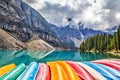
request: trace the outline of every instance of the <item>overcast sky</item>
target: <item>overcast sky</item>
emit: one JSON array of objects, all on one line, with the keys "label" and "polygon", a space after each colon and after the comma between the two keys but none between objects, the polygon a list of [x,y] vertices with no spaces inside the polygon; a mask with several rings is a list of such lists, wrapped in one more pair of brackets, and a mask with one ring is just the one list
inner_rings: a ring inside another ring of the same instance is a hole
[{"label": "overcast sky", "polygon": [[27,2],[30,6],[37,10],[49,23],[52,23],[58,26],[63,25],[67,25],[68,23],[68,22],[66,18],[67,18],[71,17],[76,23],[81,22],[82,22],[88,27],[90,27],[94,29],[105,29],[109,27],[113,27],[112,26],[120,24],[120,0],[22,0],[26,2]]}]

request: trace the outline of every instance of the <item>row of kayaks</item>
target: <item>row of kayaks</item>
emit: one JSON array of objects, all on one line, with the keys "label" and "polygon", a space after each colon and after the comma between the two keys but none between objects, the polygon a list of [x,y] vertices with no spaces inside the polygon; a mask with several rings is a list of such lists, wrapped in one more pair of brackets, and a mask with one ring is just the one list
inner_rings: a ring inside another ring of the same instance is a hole
[{"label": "row of kayaks", "polygon": [[120,60],[116,59],[112,60],[113,59],[109,60],[100,60],[88,62],[81,62],[65,61],[56,61],[44,63],[31,62],[27,67],[24,63],[20,64],[17,67],[15,64],[11,64],[1,67],[0,68],[0,80],[120,80]]}]

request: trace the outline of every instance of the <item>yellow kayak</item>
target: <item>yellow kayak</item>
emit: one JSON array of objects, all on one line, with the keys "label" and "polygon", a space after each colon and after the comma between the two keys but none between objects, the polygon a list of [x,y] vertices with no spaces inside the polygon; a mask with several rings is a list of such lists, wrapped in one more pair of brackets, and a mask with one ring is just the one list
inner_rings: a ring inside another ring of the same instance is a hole
[{"label": "yellow kayak", "polygon": [[17,66],[14,64],[10,64],[2,67],[0,67],[0,76],[4,75],[5,74]]},{"label": "yellow kayak", "polygon": [[54,62],[49,62],[48,61],[47,66],[48,64],[51,70],[51,80],[81,80],[77,75],[77,74],[66,62],[62,61],[58,61]]}]

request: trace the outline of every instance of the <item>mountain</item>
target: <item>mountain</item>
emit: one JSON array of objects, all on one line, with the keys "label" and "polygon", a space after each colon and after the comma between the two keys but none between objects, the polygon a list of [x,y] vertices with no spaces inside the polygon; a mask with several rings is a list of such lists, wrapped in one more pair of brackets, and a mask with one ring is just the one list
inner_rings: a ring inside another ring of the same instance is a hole
[{"label": "mountain", "polygon": [[6,32],[4,30],[0,29],[0,49],[9,49],[7,48],[13,49],[11,48],[17,49],[24,48],[25,50],[26,46],[26,45],[22,42],[18,40],[17,40]]},{"label": "mountain", "polygon": [[85,27],[84,23],[81,22],[77,23],[79,24],[75,23],[72,19],[67,26],[61,26],[63,27],[59,26],[59,27],[53,24],[50,24],[52,29],[56,34],[58,37],[59,38],[60,38],[63,43],[71,47],[79,47],[82,41],[87,39],[88,37],[100,34],[105,34],[103,33],[108,34],[114,34],[114,32],[116,32],[118,28],[118,26],[114,26],[103,31],[99,30],[93,30],[95,29]]},{"label": "mountain", "polygon": [[107,28],[107,32],[110,34],[114,34],[114,32],[117,32],[118,26],[114,26],[110,28]]},{"label": "mountain", "polygon": [[60,40],[56,35],[54,31],[52,31],[50,26],[48,22],[35,10],[21,0],[0,0],[0,28],[4,30],[14,37],[15,38],[22,41],[22,42],[26,42],[30,40],[33,36],[33,35],[37,35],[37,36],[45,41],[50,44],[54,46],[59,46],[61,45],[61,41]]},{"label": "mountain", "polygon": [[[81,22],[77,24],[72,20],[70,20],[69,24],[63,27],[57,27],[56,25],[48,23],[37,11],[32,8],[27,4],[21,0],[0,0],[0,28],[5,31],[11,36],[17,40],[21,41],[21,42],[25,43],[35,40],[33,39],[37,39],[41,40],[41,39],[47,43],[55,47],[73,48],[78,47],[79,47],[80,43],[84,40],[88,38],[89,36],[93,36],[97,34],[101,34],[105,32],[103,32],[98,30],[88,29],[90,28],[85,28],[83,23],[81,23]],[[36,37],[37,35],[37,38],[33,38],[35,34]],[[114,29],[114,28],[110,30],[110,31]],[[41,41],[37,41],[40,42],[41,44]],[[109,30],[108,31],[109,33]]]},{"label": "mountain", "polygon": [[61,40],[64,44],[69,44],[70,47],[79,47],[81,42],[91,36],[95,36],[94,35],[105,33],[99,30],[95,30],[87,28],[84,28],[84,24],[80,22],[81,23],[76,24],[75,22],[70,22],[69,25],[62,27],[57,27],[56,25],[50,24],[52,28],[52,29]]},{"label": "mountain", "polygon": [[58,27],[52,24],[51,25],[52,29],[61,40],[63,44],[64,43],[65,48],[66,47],[73,48],[75,47],[75,43],[73,41],[74,37],[75,38],[79,40],[81,40],[81,36],[79,35],[81,35],[79,31],[73,28],[69,28],[69,25],[65,27]]},{"label": "mountain", "polygon": [[35,50],[48,51],[55,50],[53,47],[41,39],[37,39],[39,40],[34,40],[27,43],[29,49],[31,50]]}]

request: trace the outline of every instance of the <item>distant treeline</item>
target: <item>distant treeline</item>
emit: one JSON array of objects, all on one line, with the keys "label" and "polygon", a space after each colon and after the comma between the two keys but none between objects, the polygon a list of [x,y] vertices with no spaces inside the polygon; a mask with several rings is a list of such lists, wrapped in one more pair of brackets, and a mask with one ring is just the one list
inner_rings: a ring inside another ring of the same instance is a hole
[{"label": "distant treeline", "polygon": [[92,37],[90,37],[81,43],[80,48],[81,51],[91,51],[89,50],[96,51],[107,51],[116,50],[116,51],[120,50],[120,24],[119,27],[116,33],[115,31],[113,35],[107,34],[99,34]]}]

